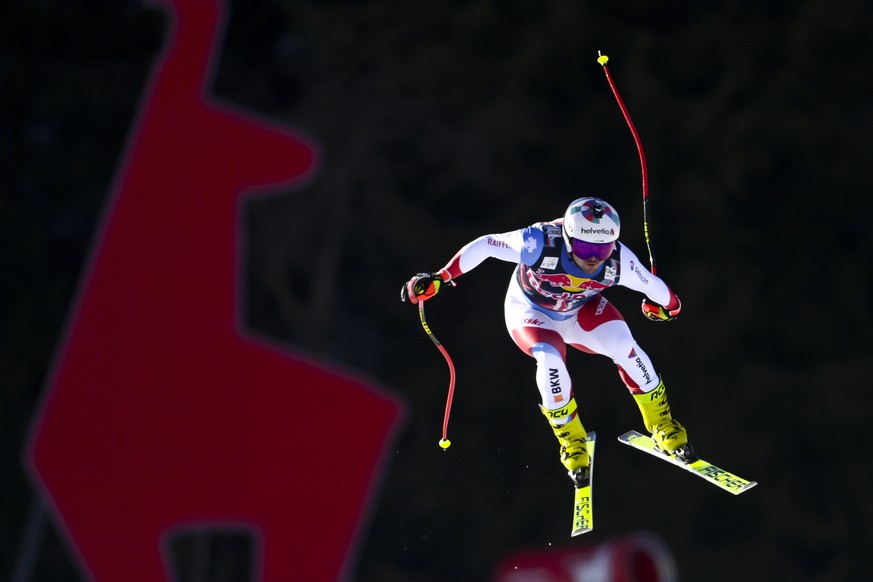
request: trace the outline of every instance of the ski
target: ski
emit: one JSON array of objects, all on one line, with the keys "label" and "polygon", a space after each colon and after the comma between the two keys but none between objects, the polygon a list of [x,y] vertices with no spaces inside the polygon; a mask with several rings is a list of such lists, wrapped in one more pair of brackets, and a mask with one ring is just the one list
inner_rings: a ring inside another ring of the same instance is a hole
[{"label": "ski", "polygon": [[574,487],[574,506],[571,536],[577,536],[589,532],[593,529],[593,515],[592,492],[594,457],[594,453],[596,438],[595,432],[588,432],[587,439],[587,449],[589,456],[589,478],[587,484],[582,487]]},{"label": "ski", "polygon": [[619,441],[640,450],[685,469],[715,485],[735,495],[741,494],[758,484],[740,477],[699,458],[695,461],[687,463],[662,451],[651,437],[632,430],[618,437]]}]

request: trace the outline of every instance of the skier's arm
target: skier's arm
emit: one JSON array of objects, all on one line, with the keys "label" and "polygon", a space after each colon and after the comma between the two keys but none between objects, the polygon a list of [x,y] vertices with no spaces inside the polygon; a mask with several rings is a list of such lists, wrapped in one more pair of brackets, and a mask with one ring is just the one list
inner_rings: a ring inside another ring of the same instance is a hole
[{"label": "skier's arm", "polygon": [[633,252],[629,248],[622,244],[620,249],[621,271],[620,285],[642,293],[648,298],[642,302],[642,310],[645,316],[654,321],[665,321],[675,318],[681,310],[681,303],[678,297],[666,284],[663,280],[650,272]]},{"label": "skier's arm", "polygon": [[522,244],[522,230],[504,233],[484,235],[463,246],[442,269],[435,273],[420,273],[411,278],[401,289],[401,300],[415,304],[419,301],[425,301],[438,293],[442,285],[449,282],[454,286],[454,279],[462,274],[471,270],[488,258],[494,258],[515,263],[519,263]]},{"label": "skier's arm", "polygon": [[504,233],[484,235],[468,243],[459,250],[438,273],[447,281],[455,279],[462,274],[470,271],[489,258],[493,258],[514,263],[520,263],[522,244],[522,230],[517,230]]}]

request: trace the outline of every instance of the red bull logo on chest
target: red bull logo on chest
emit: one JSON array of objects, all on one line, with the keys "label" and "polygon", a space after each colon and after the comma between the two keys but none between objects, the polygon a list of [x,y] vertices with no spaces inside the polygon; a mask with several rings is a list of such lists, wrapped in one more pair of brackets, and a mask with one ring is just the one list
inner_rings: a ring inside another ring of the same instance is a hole
[{"label": "red bull logo on chest", "polygon": [[[547,273],[538,271],[532,274],[531,279],[535,279],[539,283],[546,282],[553,286],[569,292],[599,291],[608,288],[609,285],[589,278],[577,277],[564,273]],[[532,280],[531,282],[540,287]]]}]

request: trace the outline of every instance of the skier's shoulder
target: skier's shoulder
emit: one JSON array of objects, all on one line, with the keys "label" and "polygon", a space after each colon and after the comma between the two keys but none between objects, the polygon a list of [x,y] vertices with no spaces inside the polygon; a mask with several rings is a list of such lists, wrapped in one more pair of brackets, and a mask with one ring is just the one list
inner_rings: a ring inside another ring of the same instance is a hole
[{"label": "skier's shoulder", "polygon": [[624,243],[617,239],[614,255],[620,259],[622,263],[629,265],[632,269],[640,263],[638,256]]},{"label": "skier's shoulder", "polygon": [[522,262],[528,265],[532,265],[536,263],[542,255],[543,251],[546,247],[554,246],[556,239],[562,238],[562,219],[555,219],[557,220],[537,222],[530,225],[522,230],[522,245],[521,258]]},{"label": "skier's shoulder", "polygon": [[561,236],[563,220],[561,219],[555,219],[557,220],[536,222],[527,227],[522,230],[524,237],[532,236],[540,240],[544,240],[549,237],[556,238]]}]

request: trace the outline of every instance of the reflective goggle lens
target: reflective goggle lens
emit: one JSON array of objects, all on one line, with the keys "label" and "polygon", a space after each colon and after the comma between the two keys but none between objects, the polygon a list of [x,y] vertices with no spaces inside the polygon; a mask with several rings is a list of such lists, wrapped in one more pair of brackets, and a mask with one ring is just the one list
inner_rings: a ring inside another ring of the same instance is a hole
[{"label": "reflective goggle lens", "polygon": [[583,241],[573,238],[571,246],[573,255],[583,260],[589,259],[593,257],[601,261],[605,261],[613,252],[615,248],[615,242],[601,243],[592,243]]}]

